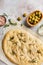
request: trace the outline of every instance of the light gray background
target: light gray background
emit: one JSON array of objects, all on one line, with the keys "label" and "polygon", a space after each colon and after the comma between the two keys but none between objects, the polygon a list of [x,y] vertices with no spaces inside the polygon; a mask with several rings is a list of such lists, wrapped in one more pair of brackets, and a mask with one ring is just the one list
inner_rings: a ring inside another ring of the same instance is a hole
[{"label": "light gray background", "polygon": [[[15,21],[17,17],[20,16],[22,17],[22,14],[25,12],[29,13],[34,10],[36,9],[40,9],[42,12],[43,14],[43,0],[0,0],[0,14],[6,13],[10,16],[13,16],[15,19]],[[32,28],[31,29],[37,33],[37,29],[42,23],[43,25],[43,20],[42,20],[39,25],[36,26]],[[7,65],[5,64],[1,61],[0,60],[0,65]],[[4,31],[1,31],[3,28],[0,28],[0,36],[2,33]],[[1,39],[1,36],[0,37]]]}]

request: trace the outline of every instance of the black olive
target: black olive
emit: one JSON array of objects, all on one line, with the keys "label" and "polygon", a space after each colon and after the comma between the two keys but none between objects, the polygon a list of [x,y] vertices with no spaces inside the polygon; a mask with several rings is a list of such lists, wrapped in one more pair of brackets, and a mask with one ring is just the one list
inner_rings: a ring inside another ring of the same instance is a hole
[{"label": "black olive", "polygon": [[13,36],[9,39],[12,40],[14,39],[14,36]]}]

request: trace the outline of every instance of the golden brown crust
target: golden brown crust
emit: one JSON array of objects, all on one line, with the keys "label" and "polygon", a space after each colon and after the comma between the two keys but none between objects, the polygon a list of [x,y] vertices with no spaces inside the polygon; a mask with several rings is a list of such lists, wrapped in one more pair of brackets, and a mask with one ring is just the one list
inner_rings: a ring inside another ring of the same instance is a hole
[{"label": "golden brown crust", "polygon": [[[5,51],[4,48],[5,41],[6,37],[9,33],[11,31],[8,31],[4,37],[2,43],[2,48],[4,52],[6,57],[13,63],[18,65],[22,65],[20,64],[19,64],[15,62],[9,57],[8,56]],[[31,65],[30,62],[29,64]],[[34,63],[33,65],[35,65]],[[27,65],[28,65],[28,64],[27,63]]]},{"label": "golden brown crust", "polygon": [[6,37],[9,32],[9,30],[4,37],[2,41],[2,48],[5,55],[11,62],[18,65],[19,64],[15,63],[11,58],[7,57],[9,56],[5,53],[4,48],[4,41]]}]

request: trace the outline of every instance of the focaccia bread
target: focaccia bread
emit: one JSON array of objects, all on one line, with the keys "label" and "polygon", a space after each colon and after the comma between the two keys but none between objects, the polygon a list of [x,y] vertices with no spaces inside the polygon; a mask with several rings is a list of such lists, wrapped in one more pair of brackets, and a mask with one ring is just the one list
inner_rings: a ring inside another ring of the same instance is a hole
[{"label": "focaccia bread", "polygon": [[18,30],[12,30],[8,31],[4,37],[2,44],[2,47],[5,54],[8,59],[14,63],[16,63],[18,65],[41,65],[41,64],[43,61],[43,45],[41,41],[30,33],[23,30],[16,29]]}]

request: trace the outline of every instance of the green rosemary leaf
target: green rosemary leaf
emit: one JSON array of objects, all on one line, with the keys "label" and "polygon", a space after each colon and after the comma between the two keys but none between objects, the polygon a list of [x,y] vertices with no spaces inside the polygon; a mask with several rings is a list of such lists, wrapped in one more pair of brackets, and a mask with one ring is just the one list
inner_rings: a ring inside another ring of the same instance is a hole
[{"label": "green rosemary leaf", "polygon": [[9,27],[9,24],[5,24],[4,27],[5,29],[5,27]]},{"label": "green rosemary leaf", "polygon": [[31,61],[32,63],[36,63],[38,61],[36,59],[32,59]]},{"label": "green rosemary leaf", "polygon": [[8,18],[8,20],[10,24],[11,25],[15,25],[13,26],[17,25],[17,22],[13,23],[10,18],[9,20]]}]

